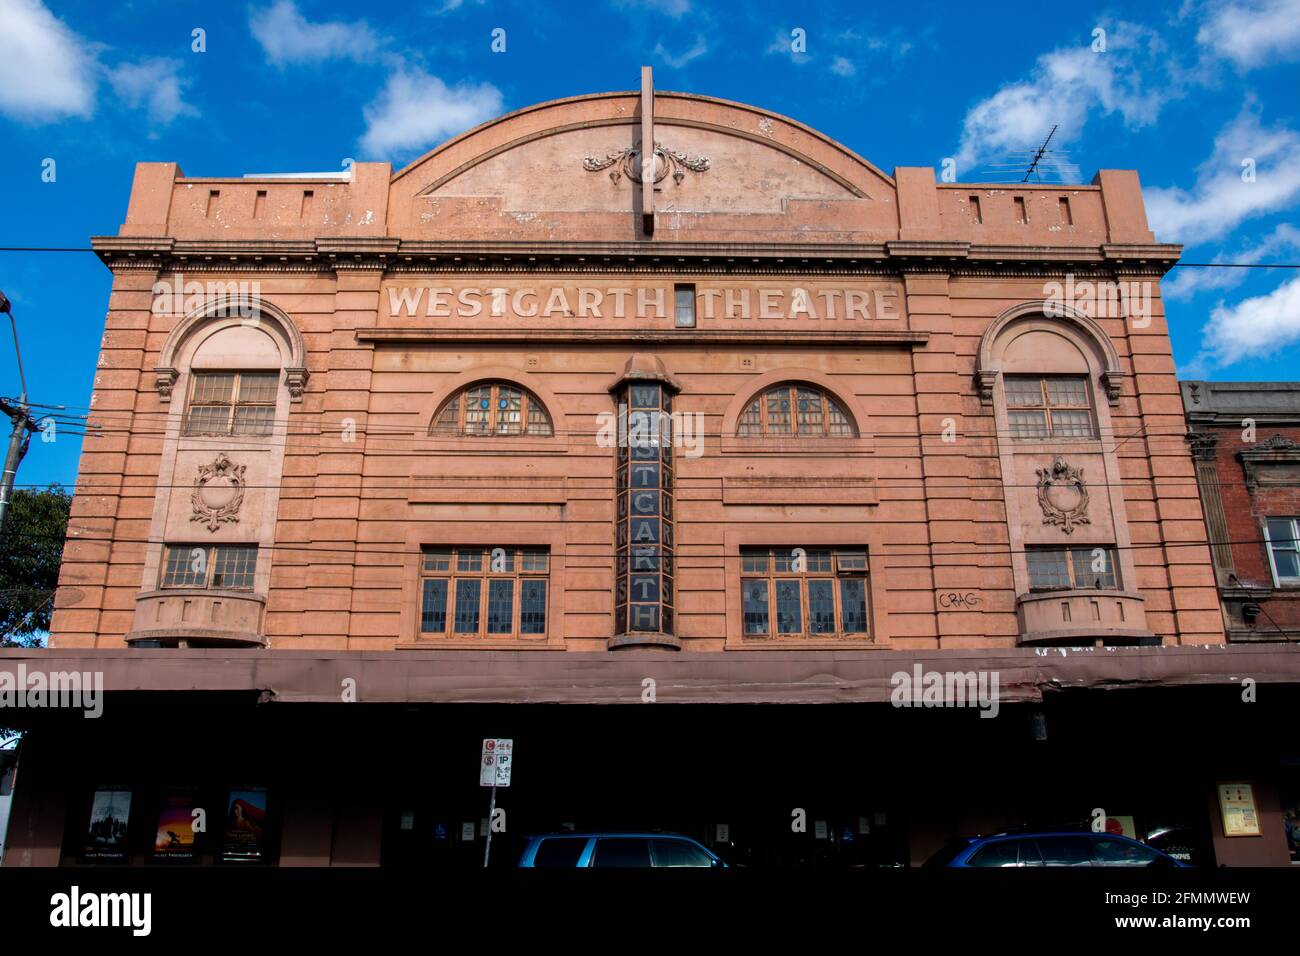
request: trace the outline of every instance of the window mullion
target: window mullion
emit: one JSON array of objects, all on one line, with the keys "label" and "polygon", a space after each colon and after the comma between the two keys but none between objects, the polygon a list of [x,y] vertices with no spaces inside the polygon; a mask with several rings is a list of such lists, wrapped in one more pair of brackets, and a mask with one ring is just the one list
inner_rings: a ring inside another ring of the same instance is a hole
[{"label": "window mullion", "polygon": [[838,571],[832,581],[833,612],[834,616],[834,633],[838,636],[844,636],[845,632],[843,614],[840,595],[841,587],[840,582],[841,580]]},{"label": "window mullion", "polygon": [[226,433],[231,435],[235,434],[235,429],[236,413],[238,402],[241,374],[237,372],[232,375],[232,390],[229,396],[230,408]]},{"label": "window mullion", "polygon": [[776,638],[780,636],[779,621],[779,608],[777,594],[777,578],[773,564],[772,569],[768,571],[768,599],[769,609],[768,628],[769,636]]},{"label": "window mullion", "polygon": [[802,614],[800,621],[800,637],[813,637],[813,620],[810,616],[813,611],[813,602],[809,593],[809,576],[800,574],[800,607]]},{"label": "window mullion", "polygon": [[478,576],[480,580],[480,612],[478,618],[478,637],[483,638],[489,637],[488,626],[488,617],[490,610],[490,584],[492,579],[490,572],[490,550],[482,569],[478,572]]}]

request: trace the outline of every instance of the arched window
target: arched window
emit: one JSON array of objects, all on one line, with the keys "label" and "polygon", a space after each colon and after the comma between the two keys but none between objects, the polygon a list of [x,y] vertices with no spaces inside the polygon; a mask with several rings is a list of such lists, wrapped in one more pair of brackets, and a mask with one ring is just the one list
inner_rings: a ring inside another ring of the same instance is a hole
[{"label": "arched window", "polygon": [[799,383],[783,383],[768,389],[753,399],[739,418],[737,434],[741,436],[815,436],[854,437],[857,433],[852,421],[834,398],[815,386]]},{"label": "arched window", "polygon": [[432,431],[433,435],[488,436],[526,435],[533,437],[550,437],[553,433],[551,419],[544,405],[535,395],[513,384],[502,382],[480,382],[463,389],[448,400],[436,416]]},{"label": "arched window", "polygon": [[187,436],[269,436],[274,432],[283,358],[280,346],[269,331],[270,325],[246,326],[228,324],[202,333],[204,337],[189,356],[188,400],[182,433]]}]

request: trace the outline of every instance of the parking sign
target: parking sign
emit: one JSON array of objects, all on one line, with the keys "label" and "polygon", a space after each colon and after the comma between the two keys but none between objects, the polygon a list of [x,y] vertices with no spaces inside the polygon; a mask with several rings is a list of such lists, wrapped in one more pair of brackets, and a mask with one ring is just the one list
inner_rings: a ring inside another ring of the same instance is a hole
[{"label": "parking sign", "polygon": [[513,740],[506,738],[486,738],[483,743],[480,767],[480,786],[509,787],[511,779],[513,750]]}]

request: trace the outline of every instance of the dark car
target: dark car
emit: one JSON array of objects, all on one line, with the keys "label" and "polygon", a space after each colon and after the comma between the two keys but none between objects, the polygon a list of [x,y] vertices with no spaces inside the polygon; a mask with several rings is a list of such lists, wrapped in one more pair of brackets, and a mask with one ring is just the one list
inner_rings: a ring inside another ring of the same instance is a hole
[{"label": "dark car", "polygon": [[1187,865],[1161,851],[1131,838],[1115,834],[1072,831],[1036,831],[969,838],[951,842],[926,861],[925,867],[1154,867],[1181,868]]},{"label": "dark car", "polygon": [[725,868],[727,864],[721,858],[693,839],[678,834],[649,832],[619,832],[593,833],[554,833],[531,837],[519,860],[519,867],[616,867],[620,868],[663,867]]}]

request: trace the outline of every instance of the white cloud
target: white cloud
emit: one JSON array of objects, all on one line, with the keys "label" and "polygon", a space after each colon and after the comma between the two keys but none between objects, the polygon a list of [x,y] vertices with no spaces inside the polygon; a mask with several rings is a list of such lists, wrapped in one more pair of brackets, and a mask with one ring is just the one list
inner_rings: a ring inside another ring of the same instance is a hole
[{"label": "white cloud", "polygon": [[420,151],[502,113],[502,93],[490,83],[475,84],[463,83],[450,87],[440,79],[421,70],[402,68],[393,73],[380,93],[363,111],[367,127],[359,143],[365,155],[383,157]]},{"label": "white cloud", "polygon": [[0,113],[24,122],[45,123],[69,117],[89,117],[94,111],[98,72],[97,55],[99,47],[83,39],[57,18],[38,0],[0,0],[0,34],[4,39],[0,57]]},{"label": "white cloud", "polygon": [[1197,34],[1197,41],[1221,57],[1232,60],[1240,69],[1251,69],[1295,58],[1300,54],[1300,0],[1248,0],[1224,4],[1213,11]]},{"label": "white cloud", "polygon": [[279,66],[296,63],[307,63],[344,58],[359,60],[375,52],[380,46],[379,38],[365,21],[348,22],[334,21],[313,23],[306,20],[292,0],[277,0],[270,8],[250,8],[249,21],[250,31],[263,49],[269,62]]},{"label": "white cloud", "polygon": [[1005,161],[1010,153],[1031,149],[1042,142],[1054,124],[1060,126],[1052,143],[1064,145],[1079,138],[1094,109],[1105,115],[1118,113],[1130,128],[1154,123],[1164,103],[1176,92],[1173,87],[1160,91],[1148,87],[1141,69],[1153,61],[1174,69],[1163,43],[1155,32],[1134,24],[1122,23],[1109,28],[1105,53],[1094,53],[1089,46],[1059,49],[1041,56],[1027,78],[1006,85],[970,109],[965,117],[957,157],[959,169],[968,169],[995,159]]},{"label": "white cloud", "polygon": [[114,93],[131,108],[147,105],[149,117],[154,123],[166,124],[183,115],[198,115],[198,110],[183,101],[182,90],[184,84],[179,75],[181,64],[177,59],[151,58],[132,64],[122,64],[107,71]]},{"label": "white cloud", "polygon": [[778,30],[774,38],[764,52],[768,55],[786,55],[796,64],[803,64],[811,61],[811,55],[806,52],[806,33],[799,37],[801,49],[795,50],[796,38],[792,35],[794,30]]},{"label": "white cloud", "polygon": [[[1185,301],[1205,291],[1233,289],[1245,280],[1250,270],[1235,268],[1204,268],[1182,267],[1177,270],[1173,279],[1162,284],[1161,295],[1166,300]],[[1255,264],[1272,257],[1300,251],[1300,230],[1291,224],[1283,223],[1276,227],[1272,233],[1256,245],[1237,252],[1216,254],[1211,261]]]},{"label": "white cloud", "polygon": [[[461,8],[466,0],[444,0],[440,8],[433,13],[436,15],[441,15],[453,12]],[[475,4],[480,6],[484,4],[485,0],[474,0]]]},{"label": "white cloud", "polygon": [[615,5],[623,9],[640,10],[660,13],[676,19],[682,18],[691,8],[690,0],[615,0]]},{"label": "white cloud", "polygon": [[857,71],[855,66],[852,61],[842,56],[836,56],[830,67],[831,72],[843,77],[850,77],[855,75]]},{"label": "white cloud", "polygon": [[[1276,212],[1288,207],[1300,194],[1300,134],[1286,127],[1263,128],[1257,113],[1249,106],[1217,134],[1213,153],[1198,169],[1195,185],[1189,190],[1178,188],[1150,188],[1144,191],[1149,220],[1160,241],[1194,244],[1223,237],[1249,217]],[[1254,181],[1243,181],[1243,160],[1254,160]]]},{"label": "white cloud", "polygon": [[1248,298],[1234,305],[1218,304],[1213,311],[1203,331],[1202,350],[1185,371],[1201,376],[1211,366],[1229,366],[1244,359],[1279,355],[1283,349],[1300,341],[1300,276],[1295,276],[1265,295]]},{"label": "white cloud", "polygon": [[653,52],[668,65],[674,68],[680,68],[708,52],[708,46],[703,35],[697,36],[695,43],[690,49],[679,55],[671,54],[664,46],[662,42],[658,43]]}]

